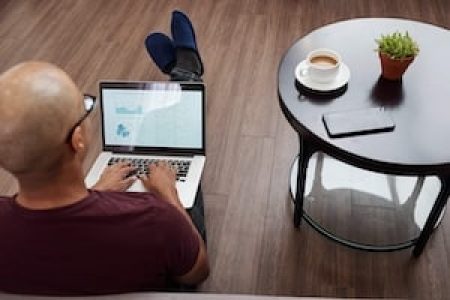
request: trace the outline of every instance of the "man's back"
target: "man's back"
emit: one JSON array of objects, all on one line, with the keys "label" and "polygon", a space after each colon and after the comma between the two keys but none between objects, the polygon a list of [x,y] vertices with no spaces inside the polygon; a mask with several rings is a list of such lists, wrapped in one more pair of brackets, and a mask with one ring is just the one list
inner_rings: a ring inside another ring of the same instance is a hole
[{"label": "man's back", "polygon": [[193,232],[187,220],[170,204],[155,198],[150,194],[142,194],[90,191],[90,195],[81,201],[69,206],[47,210],[32,210],[21,207],[11,198],[0,198],[0,291],[39,294],[99,294],[163,288],[169,279],[187,273],[195,263],[200,247],[198,238]]}]

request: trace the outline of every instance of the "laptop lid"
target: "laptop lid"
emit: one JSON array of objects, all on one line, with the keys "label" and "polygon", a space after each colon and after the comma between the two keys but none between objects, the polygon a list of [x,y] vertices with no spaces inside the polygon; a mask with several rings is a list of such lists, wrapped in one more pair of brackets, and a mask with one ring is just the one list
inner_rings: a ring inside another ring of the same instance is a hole
[{"label": "laptop lid", "polygon": [[100,99],[102,123],[102,139],[104,151],[109,151],[121,153],[145,154],[184,155],[205,154],[205,93],[204,84],[200,83],[172,82],[100,82]]}]

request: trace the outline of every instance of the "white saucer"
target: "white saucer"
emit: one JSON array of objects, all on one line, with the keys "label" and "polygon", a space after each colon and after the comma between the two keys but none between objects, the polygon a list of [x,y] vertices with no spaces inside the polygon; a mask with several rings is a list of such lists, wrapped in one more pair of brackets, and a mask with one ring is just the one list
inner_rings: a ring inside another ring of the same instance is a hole
[{"label": "white saucer", "polygon": [[347,65],[342,62],[341,63],[340,69],[338,74],[334,80],[328,83],[319,83],[304,75],[302,75],[300,70],[304,69],[306,66],[306,60],[304,60],[299,63],[295,69],[295,77],[298,82],[305,87],[314,91],[323,92],[329,92],[337,90],[341,88],[349,82],[350,76],[350,71]]}]

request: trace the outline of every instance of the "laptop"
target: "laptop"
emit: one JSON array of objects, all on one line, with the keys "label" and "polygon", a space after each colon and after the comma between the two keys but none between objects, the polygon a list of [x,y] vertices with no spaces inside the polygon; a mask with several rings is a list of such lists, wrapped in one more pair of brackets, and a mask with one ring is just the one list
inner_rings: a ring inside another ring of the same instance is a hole
[{"label": "laptop", "polygon": [[[176,186],[180,200],[185,208],[191,208],[195,200],[205,162],[205,89],[203,83],[165,82],[113,82],[109,81],[99,83],[100,96],[102,139],[103,150],[99,155],[88,173],[85,182],[88,187],[93,186],[98,180],[104,169],[109,165],[123,161],[136,166],[138,174],[148,174],[148,163],[156,161],[167,161],[177,169],[177,177]],[[132,192],[147,192],[140,179],[136,181],[127,191]]]}]

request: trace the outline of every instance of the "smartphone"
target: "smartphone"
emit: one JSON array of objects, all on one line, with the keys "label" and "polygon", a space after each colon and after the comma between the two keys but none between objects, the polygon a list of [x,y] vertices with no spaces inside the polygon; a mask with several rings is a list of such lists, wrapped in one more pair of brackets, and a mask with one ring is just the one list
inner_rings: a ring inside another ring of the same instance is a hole
[{"label": "smartphone", "polygon": [[345,137],[357,135],[373,134],[373,133],[393,131],[395,127],[395,123],[389,113],[382,108],[367,108],[369,109],[354,110],[338,112],[332,112],[324,114],[322,119],[329,136],[334,138],[341,137]]}]

